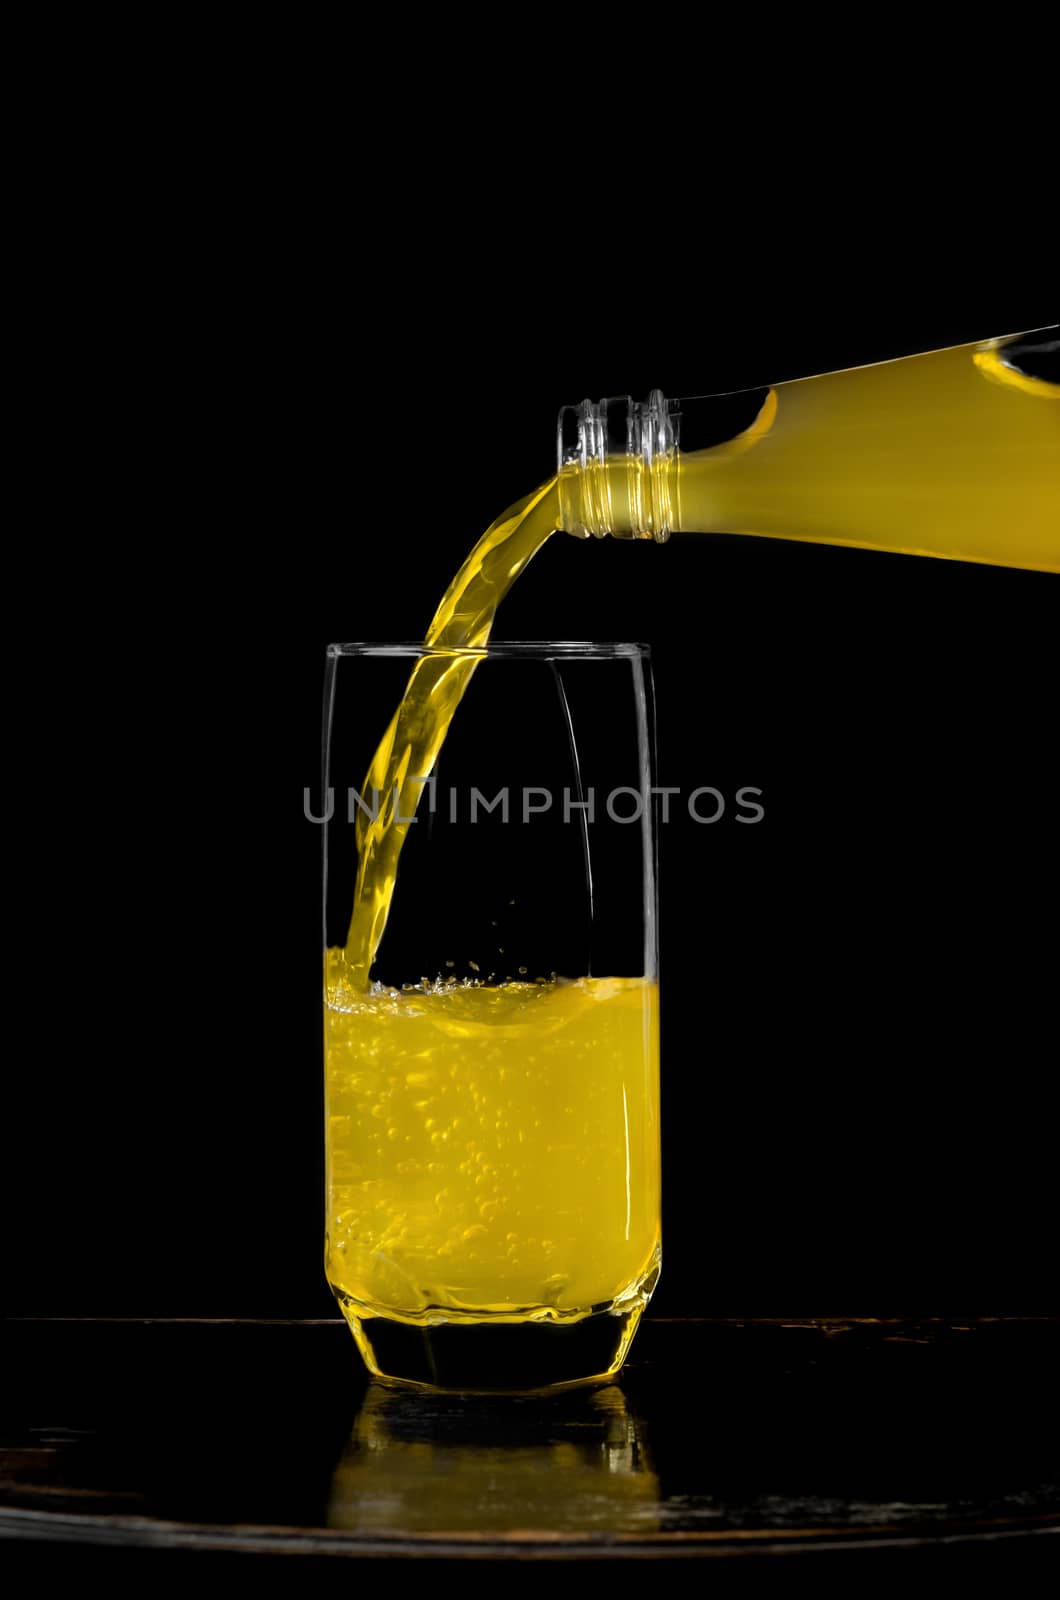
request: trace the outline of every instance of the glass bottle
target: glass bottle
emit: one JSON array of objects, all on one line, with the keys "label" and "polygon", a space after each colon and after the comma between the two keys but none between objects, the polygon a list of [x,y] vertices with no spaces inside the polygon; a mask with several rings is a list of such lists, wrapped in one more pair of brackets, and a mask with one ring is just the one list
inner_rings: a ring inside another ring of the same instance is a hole
[{"label": "glass bottle", "polygon": [[667,539],[674,532],[711,531],[840,544],[1060,572],[1060,340],[1054,327],[734,393],[669,401],[657,390],[642,404],[624,396],[562,409],[558,429],[558,492],[561,528],[578,536]]}]

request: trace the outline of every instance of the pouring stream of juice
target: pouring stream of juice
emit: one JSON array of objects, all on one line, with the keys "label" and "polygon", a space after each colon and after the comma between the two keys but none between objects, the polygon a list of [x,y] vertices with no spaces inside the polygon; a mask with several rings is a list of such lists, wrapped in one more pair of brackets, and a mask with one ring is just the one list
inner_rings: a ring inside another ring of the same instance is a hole
[{"label": "pouring stream of juice", "polygon": [[[672,449],[652,459],[605,453],[561,466],[560,475],[508,509],[485,532],[451,583],[426,634],[427,646],[461,652],[486,646],[498,605],[527,564],[556,529],[624,535],[678,531],[714,531],[827,543],[1059,572],[1060,554],[1060,385],[1009,364],[1008,351],[1026,347],[1014,336],[776,385],[756,401],[757,412],[735,436],[702,450]],[[434,654],[418,660],[401,703],[377,749],[363,789],[383,796],[377,818],[358,815],[359,862],[353,913],[345,951],[329,951],[328,984],[363,993],[384,931],[405,833],[423,787],[407,781],[429,777],[477,662],[475,656]]]}]

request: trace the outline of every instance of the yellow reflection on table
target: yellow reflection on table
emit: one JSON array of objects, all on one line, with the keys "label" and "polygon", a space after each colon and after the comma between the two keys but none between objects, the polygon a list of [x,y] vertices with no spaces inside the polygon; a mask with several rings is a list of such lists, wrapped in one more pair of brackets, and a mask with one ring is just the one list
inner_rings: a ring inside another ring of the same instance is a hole
[{"label": "yellow reflection on table", "polygon": [[548,1533],[589,1538],[614,1533],[649,1532],[658,1526],[658,1481],[649,1461],[640,1420],[624,1391],[616,1384],[554,1396],[490,1398],[428,1395],[370,1384],[350,1438],[332,1479],[328,1521],[331,1527],[360,1532],[398,1533]]}]

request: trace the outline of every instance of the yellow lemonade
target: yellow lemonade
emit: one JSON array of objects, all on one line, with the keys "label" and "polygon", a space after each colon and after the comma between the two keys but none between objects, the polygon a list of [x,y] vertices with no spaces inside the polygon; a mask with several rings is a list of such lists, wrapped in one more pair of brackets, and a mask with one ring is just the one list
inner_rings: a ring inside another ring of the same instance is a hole
[{"label": "yellow lemonade", "polygon": [[558,507],[554,480],[506,510],[483,534],[452,581],[432,621],[425,642],[434,652],[416,661],[406,691],[376,751],[361,791],[367,795],[377,792],[383,799],[377,815],[357,812],[358,867],[353,912],[345,950],[346,977],[353,988],[367,988],[370,970],[385,928],[401,850],[410,824],[424,787],[409,780],[431,775],[455,712],[480,659],[474,653],[487,645],[496,611],[517,576],[556,529]]},{"label": "yellow lemonade", "polygon": [[649,1292],[657,1270],[659,1239],[659,1129],[657,988],[644,979],[599,979],[479,986],[460,984],[358,995],[333,962],[326,1017],[328,1162],[327,1274],[340,1299],[353,1314],[379,1312],[408,1322],[570,1320]]}]

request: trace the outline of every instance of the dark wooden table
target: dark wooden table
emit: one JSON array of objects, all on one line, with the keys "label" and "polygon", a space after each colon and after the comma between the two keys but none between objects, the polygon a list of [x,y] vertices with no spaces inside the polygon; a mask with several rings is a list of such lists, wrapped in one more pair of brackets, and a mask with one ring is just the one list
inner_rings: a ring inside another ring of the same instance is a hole
[{"label": "dark wooden table", "polygon": [[4,1401],[0,1439],[0,1534],[6,1556],[37,1564],[124,1562],[240,1565],[283,1553],[332,1568],[337,1561],[448,1563],[458,1557],[481,1574],[499,1560],[543,1572],[539,1563],[714,1562],[714,1572],[789,1571],[818,1566],[925,1565],[954,1572],[1035,1570],[1060,1556],[1059,1319],[648,1321],[620,1383],[546,1398],[452,1398],[390,1389],[367,1381],[349,1334],[340,1321],[296,1322],[14,1320],[4,1324]]}]

